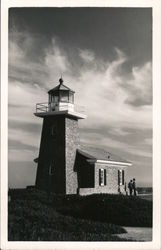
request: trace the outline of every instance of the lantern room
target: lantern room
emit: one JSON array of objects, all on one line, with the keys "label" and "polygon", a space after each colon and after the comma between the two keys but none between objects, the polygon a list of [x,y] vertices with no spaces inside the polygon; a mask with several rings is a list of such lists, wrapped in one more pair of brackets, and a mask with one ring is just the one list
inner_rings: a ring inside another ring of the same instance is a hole
[{"label": "lantern room", "polygon": [[49,97],[49,101],[48,99],[49,105],[49,111],[60,111],[65,110],[74,111],[74,94],[75,92],[63,84],[63,79],[61,78],[60,77],[59,82],[60,84],[54,88],[48,91]]}]

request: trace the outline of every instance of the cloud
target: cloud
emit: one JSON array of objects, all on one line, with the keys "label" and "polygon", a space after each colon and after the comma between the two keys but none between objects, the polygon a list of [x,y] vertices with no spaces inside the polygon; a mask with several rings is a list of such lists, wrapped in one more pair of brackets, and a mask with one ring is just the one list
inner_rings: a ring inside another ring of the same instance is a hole
[{"label": "cloud", "polygon": [[107,134],[103,136],[100,136],[100,133],[84,133],[84,136],[82,136],[82,143],[88,144],[92,146],[93,144],[96,148],[99,144],[100,146],[98,146],[108,150],[113,152],[117,149],[118,149],[125,153],[128,158],[129,154],[145,157],[151,158],[152,156],[152,152],[150,148],[150,150],[145,147],[143,147],[138,143],[135,145],[122,141],[120,141],[117,139],[109,138],[111,137]]},{"label": "cloud", "polygon": [[[12,162],[27,162],[25,161],[34,162],[32,161],[36,158],[35,156],[35,152],[30,150],[21,149],[21,150],[10,149],[9,152],[9,161]],[[33,164],[34,166],[34,163]]]},{"label": "cloud", "polygon": [[39,145],[40,139],[40,135],[37,134],[39,133],[35,133],[33,137],[33,133],[29,130],[25,130],[13,129],[9,129],[9,140],[12,140],[17,141],[22,144],[24,144],[37,148]]},{"label": "cloud", "polygon": [[[39,40],[31,34],[12,31],[12,35],[10,40],[9,55],[9,140],[18,141],[20,145],[25,144],[37,148],[39,145],[42,120],[37,118],[32,114],[35,112],[35,103],[48,102],[47,90],[54,87],[57,83],[61,73],[64,78],[64,83],[76,91],[75,98],[76,110],[78,105],[85,107],[85,111],[88,117],[85,121],[80,121],[80,127],[83,131],[82,138],[84,142],[106,147],[110,146],[113,151],[117,148],[124,155],[125,151],[129,155],[133,155],[151,158],[151,149],[147,150],[146,146],[150,144],[150,140],[149,135],[144,134],[142,147],[136,140],[134,145],[131,135],[130,130],[150,130],[152,126],[152,107],[151,62],[147,62],[142,65],[133,67],[130,72],[125,72],[122,68],[124,64],[128,62],[129,58],[126,54],[117,48],[114,48],[115,52],[115,59],[108,61],[108,54],[106,61],[100,58],[91,50],[84,50],[71,48],[71,54],[74,54],[75,61],[70,60],[70,48],[66,52],[54,36],[50,44],[44,43],[44,47],[39,51],[40,55],[38,60],[35,59],[36,53],[35,51]],[[37,152],[24,147],[20,154],[16,143],[9,151],[9,159],[15,161],[28,160],[36,157]],[[98,132],[93,133],[88,132],[92,129]],[[34,124],[38,125],[38,130],[36,131]]]},{"label": "cloud", "polygon": [[[151,118],[152,106],[148,105],[144,102],[144,98],[142,98],[143,105],[138,106],[129,104],[127,101],[131,98],[133,92],[133,100],[141,97],[140,91],[138,91],[138,87],[136,87],[136,91],[133,90],[131,92],[131,86],[128,82],[129,79],[126,79],[126,75],[122,75],[121,68],[124,62],[127,60],[125,55],[118,50],[116,50],[117,57],[112,63],[102,61],[102,66],[105,70],[99,70],[99,66],[89,70],[89,69],[82,71],[80,75],[76,85],[75,84],[76,93],[79,93],[78,102],[85,106],[87,110],[88,118],[87,125],[97,127],[104,124],[108,124],[112,127],[116,127],[120,129],[124,127],[135,128],[151,128]],[[138,81],[140,71],[141,77],[139,78],[143,79],[143,75],[146,80],[145,74],[147,65],[142,65],[140,70],[137,75],[137,79],[134,81]],[[146,86],[142,85],[142,92],[145,87],[145,92],[148,92]],[[127,84],[125,89],[125,83]],[[149,93],[151,90],[149,87]],[[139,93],[137,97],[137,92]],[[72,77],[71,80],[72,83]]]},{"label": "cloud", "polygon": [[147,62],[146,64],[141,67],[133,67],[132,72],[132,80],[131,80],[127,82],[127,86],[129,89],[129,95],[126,101],[128,103],[138,106],[147,105],[151,105],[152,101],[152,67],[151,62]]},{"label": "cloud", "polygon": [[43,38],[39,39],[35,36],[34,35],[27,32],[19,32],[15,30],[10,31],[9,48],[9,79],[13,81],[20,81],[21,83],[32,84],[37,83],[40,85],[44,86],[44,84],[47,78],[48,74],[48,68],[42,63],[43,57],[43,50],[39,50],[39,53],[35,54],[34,52],[37,48]]},{"label": "cloud", "polygon": [[21,150],[22,148],[26,150],[37,150],[37,147],[23,143],[18,140],[11,140],[10,138],[8,148],[12,150],[12,149],[15,150]]},{"label": "cloud", "polygon": [[44,51],[46,51],[45,60],[45,68],[46,66],[49,70],[50,79],[53,75],[59,76],[68,72],[71,70],[71,66],[67,56],[65,52],[62,48],[62,52],[56,42],[56,41],[53,37],[52,41],[51,46]]},{"label": "cloud", "polygon": [[33,162],[27,161],[28,162],[22,161],[9,161],[8,168],[8,176],[9,188],[23,188],[29,185],[33,185],[35,184],[36,170],[36,164],[33,165]]},{"label": "cloud", "polygon": [[152,138],[145,138],[144,142],[148,145],[152,146]]},{"label": "cloud", "polygon": [[92,51],[88,50],[80,50],[79,56],[80,56],[85,63],[89,63],[94,61],[95,57],[94,53]]},{"label": "cloud", "polygon": [[124,130],[126,129],[121,128],[117,128],[113,127],[112,129],[112,126],[108,132],[109,134],[123,136],[131,134],[127,131]]}]

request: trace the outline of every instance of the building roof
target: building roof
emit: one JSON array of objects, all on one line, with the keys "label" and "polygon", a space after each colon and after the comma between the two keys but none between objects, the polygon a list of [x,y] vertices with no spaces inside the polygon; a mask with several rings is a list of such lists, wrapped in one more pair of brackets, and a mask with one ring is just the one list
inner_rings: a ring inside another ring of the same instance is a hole
[{"label": "building roof", "polygon": [[79,148],[81,149],[78,149],[78,152],[86,157],[90,160],[98,160],[107,161],[116,162],[129,163],[131,162],[127,161],[116,155],[104,150],[104,149],[92,147],[84,146],[84,145]]},{"label": "building roof", "polygon": [[63,80],[61,77],[59,80],[60,84],[48,91],[48,93],[50,93],[61,90],[68,91],[75,93],[75,92],[65,85],[63,84]]}]

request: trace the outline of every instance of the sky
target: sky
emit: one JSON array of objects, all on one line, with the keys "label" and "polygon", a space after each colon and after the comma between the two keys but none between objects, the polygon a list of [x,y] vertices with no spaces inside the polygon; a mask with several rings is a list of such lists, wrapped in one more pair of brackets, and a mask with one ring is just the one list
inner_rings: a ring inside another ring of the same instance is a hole
[{"label": "sky", "polygon": [[38,156],[42,124],[42,119],[34,116],[36,103],[47,102],[48,98],[47,91],[56,86],[61,75],[63,76],[64,84],[71,88],[75,91],[75,109],[82,110],[88,116],[86,120],[79,121],[81,143],[102,148],[133,163],[128,169],[127,181],[134,177],[138,186],[152,186],[152,13],[150,8],[91,8],[79,8],[9,8],[9,88],[8,98],[9,112],[9,130],[8,134],[9,146],[8,150],[9,156],[9,187],[19,188],[34,184],[37,165],[32,161]]}]

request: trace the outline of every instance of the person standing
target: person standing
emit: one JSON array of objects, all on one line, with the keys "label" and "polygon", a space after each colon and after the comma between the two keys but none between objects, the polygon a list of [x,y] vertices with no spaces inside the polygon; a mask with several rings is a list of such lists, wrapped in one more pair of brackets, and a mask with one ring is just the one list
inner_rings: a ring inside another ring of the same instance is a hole
[{"label": "person standing", "polygon": [[132,196],[133,186],[133,181],[131,179],[129,183],[128,184],[128,185],[130,196]]},{"label": "person standing", "polygon": [[135,178],[133,178],[133,183],[132,183],[134,194],[135,197],[136,195],[136,185]]}]

